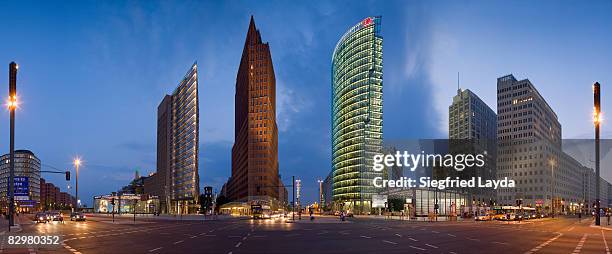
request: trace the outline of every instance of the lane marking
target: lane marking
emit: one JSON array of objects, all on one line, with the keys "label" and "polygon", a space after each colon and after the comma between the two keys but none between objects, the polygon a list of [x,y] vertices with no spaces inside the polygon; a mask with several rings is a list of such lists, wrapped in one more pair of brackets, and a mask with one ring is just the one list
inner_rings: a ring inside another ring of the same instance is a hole
[{"label": "lane marking", "polygon": [[242,243],[242,242],[238,242],[235,246],[237,249]]},{"label": "lane marking", "polygon": [[432,247],[430,248],[435,248],[436,249],[440,247],[437,246],[429,244],[424,244],[427,246]]},{"label": "lane marking", "polygon": [[545,242],[541,244],[526,252],[524,253],[527,254],[531,254],[538,251],[542,248],[546,246],[557,239],[563,235],[562,233],[556,232],[554,233],[558,234],[556,236],[551,238]]},{"label": "lane marking", "polygon": [[492,243],[504,245],[508,245],[509,244],[505,242],[501,242],[493,241]]},{"label": "lane marking", "polygon": [[365,236],[361,235],[360,237],[368,239],[371,239],[373,237]]},{"label": "lane marking", "polygon": [[580,253],[582,248],[583,247],[586,240],[588,236],[585,232],[577,245],[574,250],[573,253],[576,254]]},{"label": "lane marking", "polygon": [[397,243],[391,241],[383,240],[383,242],[395,245],[397,245]]},{"label": "lane marking", "polygon": [[447,235],[452,237],[456,237],[456,235],[452,234],[448,233],[450,234],[447,234]]},{"label": "lane marking", "polygon": [[409,247],[415,249],[423,251],[427,250],[426,249],[417,247],[415,246],[409,245]]},{"label": "lane marking", "polygon": [[174,245],[179,244],[185,241],[183,240],[178,241],[173,243]]},{"label": "lane marking", "polygon": [[605,237],[603,229],[601,229],[601,232],[602,236],[605,246],[606,254],[610,254],[609,248],[607,242],[607,241]]},{"label": "lane marking", "polygon": [[408,238],[411,240],[417,242],[419,240],[412,238]]},{"label": "lane marking", "polygon": [[403,236],[399,234],[395,234],[396,236],[401,237]]},{"label": "lane marking", "polygon": [[159,250],[163,248],[164,247],[157,247],[159,248],[152,249],[147,252],[154,252]]}]

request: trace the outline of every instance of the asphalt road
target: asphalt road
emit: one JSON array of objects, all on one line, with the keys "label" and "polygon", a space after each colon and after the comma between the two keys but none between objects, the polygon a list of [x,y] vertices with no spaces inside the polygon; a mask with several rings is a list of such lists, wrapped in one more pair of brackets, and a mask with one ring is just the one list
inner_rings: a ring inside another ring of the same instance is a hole
[{"label": "asphalt road", "polygon": [[544,219],[519,223],[489,222],[413,222],[362,218],[340,223],[336,218],[317,219],[312,223],[306,220],[296,223],[289,223],[278,220],[259,220],[237,219],[212,221],[137,220],[137,225],[127,218],[118,219],[113,223],[107,219],[94,218],[84,222],[73,222],[23,225],[21,234],[61,235],[63,244],[54,248],[11,249],[2,245],[2,253],[216,253],[230,254],[251,253],[609,253],[607,245],[612,242],[612,231],[591,227],[591,220],[583,220],[580,224],[575,218]]}]

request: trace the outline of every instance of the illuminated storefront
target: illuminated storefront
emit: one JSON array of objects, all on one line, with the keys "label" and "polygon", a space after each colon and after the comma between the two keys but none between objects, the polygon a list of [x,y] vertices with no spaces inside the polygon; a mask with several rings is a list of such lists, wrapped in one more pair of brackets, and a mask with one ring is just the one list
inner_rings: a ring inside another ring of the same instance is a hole
[{"label": "illuminated storefront", "polygon": [[121,195],[103,195],[94,197],[94,212],[97,213],[118,213],[134,213],[134,209],[138,214],[147,213],[151,214],[158,213],[160,206],[159,197],[155,196],[143,196],[139,194],[125,194]]},{"label": "illuminated storefront", "polygon": [[383,123],[382,108],[382,37],[380,33],[381,17],[367,17],[347,31],[338,42],[333,53],[332,62],[332,161],[333,183],[333,198],[336,209],[349,210],[355,213],[370,213],[372,196],[376,191],[370,180],[382,174],[372,170],[372,159],[374,154],[380,152],[382,147],[382,127]]}]

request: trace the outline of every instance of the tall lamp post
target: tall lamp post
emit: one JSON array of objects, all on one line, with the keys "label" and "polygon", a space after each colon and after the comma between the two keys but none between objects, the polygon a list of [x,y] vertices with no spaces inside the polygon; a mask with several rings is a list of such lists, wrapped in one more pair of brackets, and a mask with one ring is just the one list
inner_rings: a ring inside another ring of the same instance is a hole
[{"label": "tall lamp post", "polygon": [[16,88],[16,84],[18,65],[14,62],[9,63],[9,97],[8,106],[10,113],[10,165],[9,182],[8,180],[9,188],[9,232],[11,226],[14,226],[14,201],[14,173],[15,169],[14,156],[14,149],[15,119],[15,110],[17,106]]},{"label": "tall lamp post", "polygon": [[323,181],[319,179],[318,181],[319,185],[319,213],[323,212],[322,211],[323,201],[323,192],[322,187]]},{"label": "tall lamp post", "polygon": [[79,211],[79,204],[78,189],[78,185],[79,167],[81,163],[81,162],[80,158],[76,158],[74,161],[74,164],[76,169],[75,186],[75,190],[76,208],[77,208],[76,211]]},{"label": "tall lamp post", "polygon": [[551,204],[552,218],[556,217],[555,216],[555,192],[556,184],[554,172],[554,167],[555,163],[554,159],[550,159],[549,164],[550,162],[551,168]]},{"label": "tall lamp post", "polygon": [[600,225],[600,164],[600,121],[601,123],[600,114],[600,85],[597,81],[593,86],[594,100],[594,114],[595,136],[595,157],[596,179],[596,225]]}]

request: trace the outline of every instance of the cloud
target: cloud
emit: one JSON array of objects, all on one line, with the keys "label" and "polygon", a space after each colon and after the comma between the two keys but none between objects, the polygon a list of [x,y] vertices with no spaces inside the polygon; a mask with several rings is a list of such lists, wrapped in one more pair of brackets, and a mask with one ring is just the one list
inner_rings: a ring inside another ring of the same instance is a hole
[{"label": "cloud", "polygon": [[306,100],[292,89],[287,86],[282,85],[278,86],[277,84],[277,123],[278,127],[281,132],[285,132],[289,130],[293,123],[295,118],[295,115],[310,107],[309,103],[306,102]]}]

